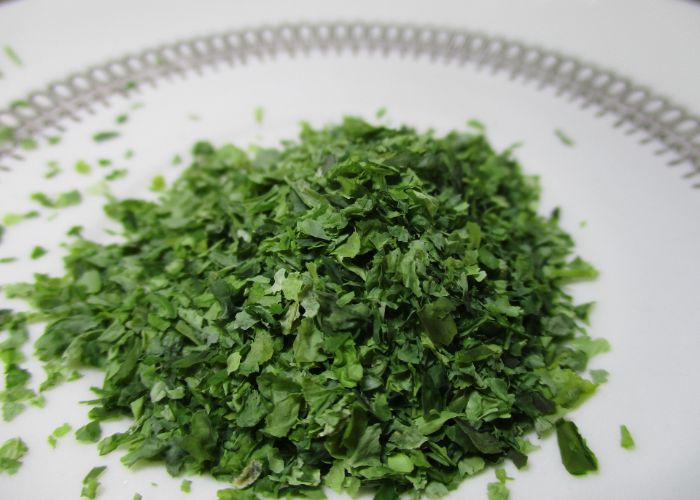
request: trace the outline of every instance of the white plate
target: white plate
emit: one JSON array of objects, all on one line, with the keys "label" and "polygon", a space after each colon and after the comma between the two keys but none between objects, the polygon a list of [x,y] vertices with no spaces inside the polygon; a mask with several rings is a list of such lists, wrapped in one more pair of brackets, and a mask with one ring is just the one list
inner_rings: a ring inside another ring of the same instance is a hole
[{"label": "white plate", "polygon": [[[581,109],[578,102],[556,96],[553,88],[538,90],[538,85],[473,66],[431,61],[429,57],[310,53],[304,56],[279,55],[274,61],[211,69],[146,86],[132,98],[112,97],[107,105],[95,102],[92,113],[78,112],[79,122],[66,121],[62,143],[27,154],[24,161],[3,160],[13,171],[0,173],[0,214],[35,209],[27,195],[38,190],[53,193],[75,187],[85,188],[98,182],[107,170],[97,166],[97,158],[111,158],[118,167],[129,167],[130,175],[112,186],[118,196],[153,197],[148,188],[152,176],[162,174],[170,181],[184,168],[170,165],[174,153],[186,156],[190,145],[201,137],[220,143],[275,145],[279,139],[295,137],[300,119],[316,125],[337,121],[346,113],[370,117],[382,106],[389,110],[383,121],[445,131],[465,127],[466,120],[476,117],[487,126],[488,136],[499,149],[521,141],[517,154],[527,172],[542,176],[542,211],[563,206],[563,225],[574,235],[580,253],[601,269],[600,280],[573,289],[576,299],[597,301],[589,333],[609,339],[613,351],[594,360],[593,367],[610,370],[610,381],[572,416],[600,460],[600,472],[585,478],[571,477],[562,467],[554,438],[545,440],[530,457],[530,466],[521,472],[508,465],[514,499],[621,499],[695,498],[700,484],[696,470],[700,463],[700,399],[695,385],[700,321],[697,286],[700,281],[700,225],[692,219],[700,210],[700,192],[681,176],[693,168],[687,161],[671,169],[666,163],[674,157],[653,154],[663,146],[656,140],[640,146],[640,134],[626,135],[627,124],[615,129],[616,115],[595,116],[596,107]],[[87,408],[77,402],[90,398],[89,386],[101,384],[100,374],[94,373],[48,393],[45,410],[29,409],[13,422],[0,424],[0,441],[20,435],[31,448],[18,475],[0,478],[2,499],[76,498],[83,475],[93,466],[107,464],[100,499],[125,499],[139,491],[146,499],[188,497],[179,492],[180,479],[170,478],[160,466],[150,466],[130,472],[119,463],[119,452],[99,458],[94,448],[64,437],[53,451],[46,442],[46,435],[66,421],[76,428],[86,423]],[[34,272],[59,273],[65,230],[75,224],[82,224],[88,237],[106,240],[104,229],[112,226],[102,214],[100,196],[88,196],[80,206],[9,228],[0,249],[0,256],[21,256],[20,262],[1,267],[1,283],[29,279]],[[494,480],[490,471],[464,483],[452,498],[485,498],[486,483]],[[191,498],[213,498],[222,484],[206,478],[193,478]],[[619,425],[627,423],[637,442],[637,449],[629,452],[619,447]],[[91,139],[94,131],[119,128],[123,137],[97,146]],[[58,160],[65,172],[48,182],[41,176],[49,159]],[[93,165],[91,176],[78,176],[71,167],[78,158]],[[36,262],[26,258],[36,243],[51,249],[49,254]],[[559,127],[575,140],[575,147],[565,146],[553,133]],[[131,116],[127,125],[116,126],[113,118],[126,111]],[[264,124],[256,124],[253,111],[259,106],[265,109]],[[38,383],[41,367],[31,362]],[[123,159],[127,148],[134,151],[133,159]],[[137,102],[145,104],[139,109],[130,109]]]}]

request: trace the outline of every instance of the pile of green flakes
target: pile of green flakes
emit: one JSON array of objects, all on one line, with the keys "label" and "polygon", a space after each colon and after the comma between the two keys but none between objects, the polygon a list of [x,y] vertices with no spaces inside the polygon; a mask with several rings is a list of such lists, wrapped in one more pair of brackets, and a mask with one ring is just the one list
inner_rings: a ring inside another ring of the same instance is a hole
[{"label": "pile of green flakes", "polygon": [[[133,199],[109,202],[105,211],[123,225],[124,242],[104,245],[78,238],[69,248],[65,277],[37,276],[34,283],[7,287],[6,293],[32,302],[32,314],[3,314],[2,321],[16,342],[23,322],[41,319],[49,323],[34,347],[49,371],[44,390],[86,365],[101,368],[106,375],[89,416],[96,421],[121,416],[134,418],[128,431],[103,438],[98,445],[102,454],[122,448],[126,466],[156,459],[174,476],[205,473],[231,484],[219,497],[230,499],[292,495],[318,498],[324,487],[356,493],[369,490],[382,500],[397,498],[403,492],[440,497],[486,466],[509,459],[521,468],[533,446],[525,438],[533,430],[542,435],[556,428],[564,464],[574,475],[597,469],[596,460],[573,424],[561,417],[594,391],[598,382],[582,377],[590,357],[606,345],[587,336],[583,327],[591,304],[575,305],[562,287],[571,281],[595,277],[595,269],[572,254],[573,240],[559,227],[557,210],[547,217],[539,215],[537,180],[523,175],[509,151],[496,153],[481,133],[452,132],[443,137],[372,125],[352,117],[339,125],[316,130],[304,124],[299,141],[249,154],[233,145],[195,144],[193,163],[157,203]],[[100,439],[98,422],[82,433]]]}]

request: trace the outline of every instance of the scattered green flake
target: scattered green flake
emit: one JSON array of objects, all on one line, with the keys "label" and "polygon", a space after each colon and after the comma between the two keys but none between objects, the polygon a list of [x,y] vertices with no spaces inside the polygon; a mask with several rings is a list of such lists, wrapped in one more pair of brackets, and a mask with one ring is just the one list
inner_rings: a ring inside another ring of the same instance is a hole
[{"label": "scattered green flake", "polygon": [[177,154],[172,158],[171,163],[174,166],[179,165],[182,163],[182,159],[181,155]]},{"label": "scattered green flake", "polygon": [[4,51],[6,55],[15,65],[19,66],[23,66],[23,63],[21,59],[16,52],[11,46],[7,45],[4,46]]},{"label": "scattered green flake", "polygon": [[47,161],[47,170],[45,174],[44,173],[44,178],[49,179],[59,175],[62,171],[57,161],[53,160]]},{"label": "scattered green flake", "polygon": [[181,484],[180,489],[182,492],[189,493],[191,492],[191,481],[189,480],[183,480]]},{"label": "scattered green flake", "polygon": [[[77,441],[89,443],[95,443],[99,441],[102,433],[102,430],[99,421],[95,420],[76,430],[75,435]],[[101,283],[99,283],[99,273],[96,277],[92,276],[90,281],[84,280],[86,286],[86,290],[90,292],[95,293],[99,291],[101,287]],[[82,276],[86,277],[87,273]]]},{"label": "scattered green flake", "polygon": [[29,103],[25,100],[15,100],[11,102],[10,107],[11,109],[15,109],[29,107]]},{"label": "scattered green flake", "polygon": [[165,189],[166,185],[165,180],[163,176],[155,176],[153,178],[149,189],[154,192],[161,192]]},{"label": "scattered green flake", "polygon": [[66,192],[60,193],[53,198],[46,194],[45,193],[37,192],[31,194],[30,198],[44,207],[49,208],[59,209],[77,205],[82,202],[82,196],[78,190],[71,190]]},{"label": "scattered green flake", "polygon": [[5,473],[9,475],[13,475],[18,471],[22,464],[22,460],[28,450],[26,445],[21,438],[15,437],[16,438],[11,438],[4,442],[0,449],[0,473]]},{"label": "scattered green flake", "polygon": [[83,226],[79,225],[74,225],[66,232],[67,236],[82,237]]},{"label": "scattered green flake", "polygon": [[132,104],[131,107],[132,110],[136,110],[140,109],[144,107],[144,103],[140,102],[136,102]]},{"label": "scattered green flake", "polygon": [[75,171],[82,175],[87,175],[91,173],[91,167],[88,163],[83,160],[79,160],[75,163],[74,167]]},{"label": "scattered green flake", "polygon": [[598,470],[598,466],[597,459],[592,451],[588,447],[586,442],[580,434],[577,427],[573,422],[562,419],[556,425],[557,436],[562,462],[569,473],[573,475],[583,475]]},{"label": "scattered green flake", "polygon": [[98,159],[98,165],[102,167],[106,167],[112,165],[112,161],[110,159],[102,158],[103,159]]},{"label": "scattered green flake", "polygon": [[[0,331],[7,330],[3,335],[3,341],[0,345],[0,359],[4,364],[4,388],[0,393],[0,403],[2,403],[2,418],[6,421],[11,421],[25,409],[27,403],[31,404],[36,399],[36,394],[29,386],[31,375],[28,370],[24,369],[21,365],[24,360],[22,349],[29,336],[27,325],[28,317],[27,313],[14,313],[7,309],[0,309]],[[3,287],[6,296],[11,299],[16,298],[27,298],[26,294],[30,293],[25,284],[10,284]]]},{"label": "scattered green flake", "polygon": [[24,138],[19,141],[19,144],[20,148],[26,151],[32,151],[38,148],[38,144],[36,140],[32,138]]},{"label": "scattered green flake", "polygon": [[105,177],[104,179],[107,181],[114,181],[127,176],[128,174],[128,170],[126,169],[114,169],[108,173]]},{"label": "scattered green flake", "polygon": [[129,119],[129,118],[128,114],[120,114],[115,118],[115,122],[118,124],[125,124]]},{"label": "scattered green flake", "polygon": [[486,127],[485,126],[482,122],[476,119],[469,119],[466,123],[468,127],[472,128],[481,133],[485,132]]},{"label": "scattered green flake", "polygon": [[65,423],[58,427],[48,436],[47,440],[51,448],[55,448],[57,443],[58,439],[64,436],[69,432],[70,432],[71,428],[70,424]]},{"label": "scattered green flake", "polygon": [[96,183],[91,185],[86,188],[86,192],[91,195],[102,196],[111,200],[112,196],[109,186],[105,180],[101,180]]},{"label": "scattered green flake", "polygon": [[47,138],[47,143],[50,145],[56,145],[60,143],[61,141],[61,137],[57,136],[50,136],[48,137]]},{"label": "scattered green flake", "polygon": [[597,385],[602,385],[608,381],[609,373],[605,370],[591,370],[590,373],[592,382]]},{"label": "scattered green flake", "polygon": [[488,500],[509,500],[510,492],[505,483],[497,482],[492,482],[487,485],[487,496]]},{"label": "scattered green flake", "polygon": [[133,500],[142,500],[142,498],[143,498],[141,494],[137,493],[135,495],[134,493]]},{"label": "scattered green flake", "polygon": [[498,481],[505,484],[508,480],[512,480],[514,479],[508,476],[507,477],[507,472],[503,469],[498,467],[495,471],[496,479],[497,477]]},{"label": "scattered green flake", "polygon": [[4,257],[0,258],[0,264],[5,264],[12,263],[17,261],[19,260],[15,257]]},{"label": "scattered green flake", "polygon": [[264,108],[263,108],[259,106],[255,108],[254,114],[255,122],[258,124],[262,124],[264,120],[264,117],[265,113]]},{"label": "scattered green flake", "polygon": [[105,466],[98,466],[100,467],[95,467],[90,470],[83,480],[83,483],[81,493],[81,498],[85,498],[89,500],[93,500],[96,498],[98,489],[100,485],[98,478],[103,474],[107,467]]},{"label": "scattered green flake", "polygon": [[30,255],[30,259],[34,260],[38,259],[47,253],[49,252],[44,248],[40,246],[35,246],[32,251]]},{"label": "scattered green flake", "polygon": [[193,113],[189,113],[187,116],[189,120],[194,121],[200,121],[201,117],[198,115]]},{"label": "scattered green flake", "polygon": [[9,127],[0,127],[0,144],[4,144],[3,143],[12,141],[14,138],[14,129],[13,129]]},{"label": "scattered green flake", "polygon": [[555,129],[554,133],[558,137],[561,142],[567,146],[571,146],[570,147],[575,145],[574,141],[564,132],[560,129]]},{"label": "scattered green flake", "polygon": [[635,448],[635,442],[629,430],[626,425],[621,425],[620,428],[621,438],[620,443],[621,447],[625,449],[630,450]]},{"label": "scattered green flake", "polygon": [[381,107],[376,111],[375,116],[377,119],[381,119],[382,118],[386,115],[387,111],[388,110],[384,107]]},{"label": "scattered green flake", "polygon": [[137,82],[133,81],[128,81],[124,86],[123,90],[126,92],[128,92],[137,88],[138,86]]},{"label": "scattered green flake", "polygon": [[124,155],[125,160],[126,159],[131,159],[134,155],[134,151],[131,149],[127,149]]},{"label": "scattered green flake", "polygon": [[488,500],[508,500],[510,493],[506,485],[506,481],[514,479],[507,476],[506,471],[500,468],[495,470],[495,474],[498,482],[489,483],[487,486],[487,492]]},{"label": "scattered green flake", "polygon": [[116,131],[101,131],[93,134],[93,140],[98,143],[108,141],[116,138],[120,136],[120,133]]},{"label": "scattered green flake", "polygon": [[3,216],[2,223],[5,226],[12,226],[18,224],[22,221],[39,217],[39,212],[34,210],[23,213],[8,213]]}]

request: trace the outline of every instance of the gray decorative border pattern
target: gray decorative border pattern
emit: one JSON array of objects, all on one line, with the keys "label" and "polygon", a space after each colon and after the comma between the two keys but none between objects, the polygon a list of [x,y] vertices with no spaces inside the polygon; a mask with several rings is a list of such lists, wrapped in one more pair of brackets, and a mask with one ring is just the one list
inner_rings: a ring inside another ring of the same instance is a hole
[{"label": "gray decorative border pattern", "polygon": [[642,144],[652,142],[662,145],[654,154],[665,155],[669,165],[689,164],[688,178],[700,174],[700,118],[648,89],[610,71],[556,52],[510,40],[467,30],[409,25],[356,22],[323,22],[268,26],[232,31],[180,41],[116,59],[56,81],[43,90],[32,92],[25,99],[27,105],[0,109],[0,126],[14,129],[14,139],[0,146],[0,159],[11,157],[21,159],[19,145],[22,140],[62,131],[69,120],[79,121],[81,111],[92,112],[94,103],[106,103],[111,95],[135,93],[143,84],[154,84],[164,78],[196,72],[207,66],[245,64],[251,60],[273,59],[280,54],[294,56],[316,51],[324,53],[370,53],[415,58],[426,57],[436,62],[472,65],[495,72],[506,72],[512,80],[532,81],[540,88],[549,88],[584,108],[591,107],[600,115],[611,114],[618,118],[614,127],[624,128],[627,133],[638,133]]}]

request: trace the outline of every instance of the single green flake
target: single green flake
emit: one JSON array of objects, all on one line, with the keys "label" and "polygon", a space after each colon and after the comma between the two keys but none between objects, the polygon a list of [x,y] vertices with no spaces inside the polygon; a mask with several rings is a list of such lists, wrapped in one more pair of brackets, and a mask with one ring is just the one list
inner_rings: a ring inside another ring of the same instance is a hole
[{"label": "single green flake", "polygon": [[47,440],[51,448],[55,448],[57,443],[58,439],[64,436],[69,432],[70,432],[71,428],[70,424],[65,423],[58,427],[48,436]]},{"label": "single green flake", "polygon": [[31,219],[39,217],[39,212],[33,210],[28,212],[20,213],[8,213],[3,216],[2,223],[5,226],[12,226],[29,219]]},{"label": "single green flake", "polygon": [[82,175],[86,175],[90,174],[92,169],[91,167],[88,163],[83,160],[79,160],[75,163],[74,167],[75,171]]},{"label": "single green flake", "polygon": [[47,170],[44,176],[47,179],[53,178],[61,173],[62,171],[57,161],[53,160],[47,162]]},{"label": "single green flake", "polygon": [[[102,430],[98,420],[94,420],[76,430],[75,435],[76,440],[87,443],[97,443],[100,439],[102,434]],[[94,285],[88,285],[91,286],[92,293],[99,291],[100,286]]]},{"label": "single green flake", "polygon": [[621,447],[625,449],[630,450],[635,448],[635,442],[627,426],[623,424],[620,427],[620,435],[621,433],[620,443]]},{"label": "single green flake", "polygon": [[21,438],[16,437],[6,440],[0,447],[0,473],[5,473],[9,475],[13,475],[18,471],[22,464],[22,460],[26,454],[28,450],[27,446]]},{"label": "single green flake", "polygon": [[152,178],[150,187],[149,189],[154,192],[161,192],[165,189],[166,185],[166,184],[165,180],[163,176],[156,176]]},{"label": "single green flake", "polygon": [[575,143],[565,132],[560,129],[555,129],[554,133],[561,142],[565,145],[571,147],[575,145]]},{"label": "single green flake", "polygon": [[47,253],[49,252],[44,248],[40,246],[35,246],[32,251],[30,255],[30,259],[34,260],[38,259]]},{"label": "single green flake", "polygon": [[18,66],[23,66],[23,63],[21,59],[17,53],[14,49],[14,48],[9,45],[5,45],[4,47],[4,51],[8,59]]},{"label": "single green flake", "polygon": [[556,424],[557,439],[563,464],[569,473],[573,475],[581,475],[598,470],[597,458],[589,448],[585,440],[580,434],[577,427],[573,422],[562,419]]},{"label": "single green flake", "polygon": [[265,114],[264,108],[263,108],[259,106],[255,108],[254,115],[255,122],[259,125],[263,123]]},{"label": "single green flake", "polygon": [[85,498],[89,500],[95,500],[100,484],[98,480],[100,476],[105,472],[106,466],[93,467],[84,478],[81,493],[81,498]]},{"label": "single green flake", "polygon": [[114,181],[123,178],[127,176],[129,172],[127,169],[113,169],[103,178],[107,181]]},{"label": "single green flake", "polygon": [[24,138],[19,141],[19,147],[24,150],[27,151],[32,151],[37,149],[38,147],[38,143],[35,139],[31,138]]},{"label": "single green flake", "polygon": [[118,131],[102,131],[95,133],[92,137],[95,142],[103,142],[111,140],[117,138],[121,135]]}]

